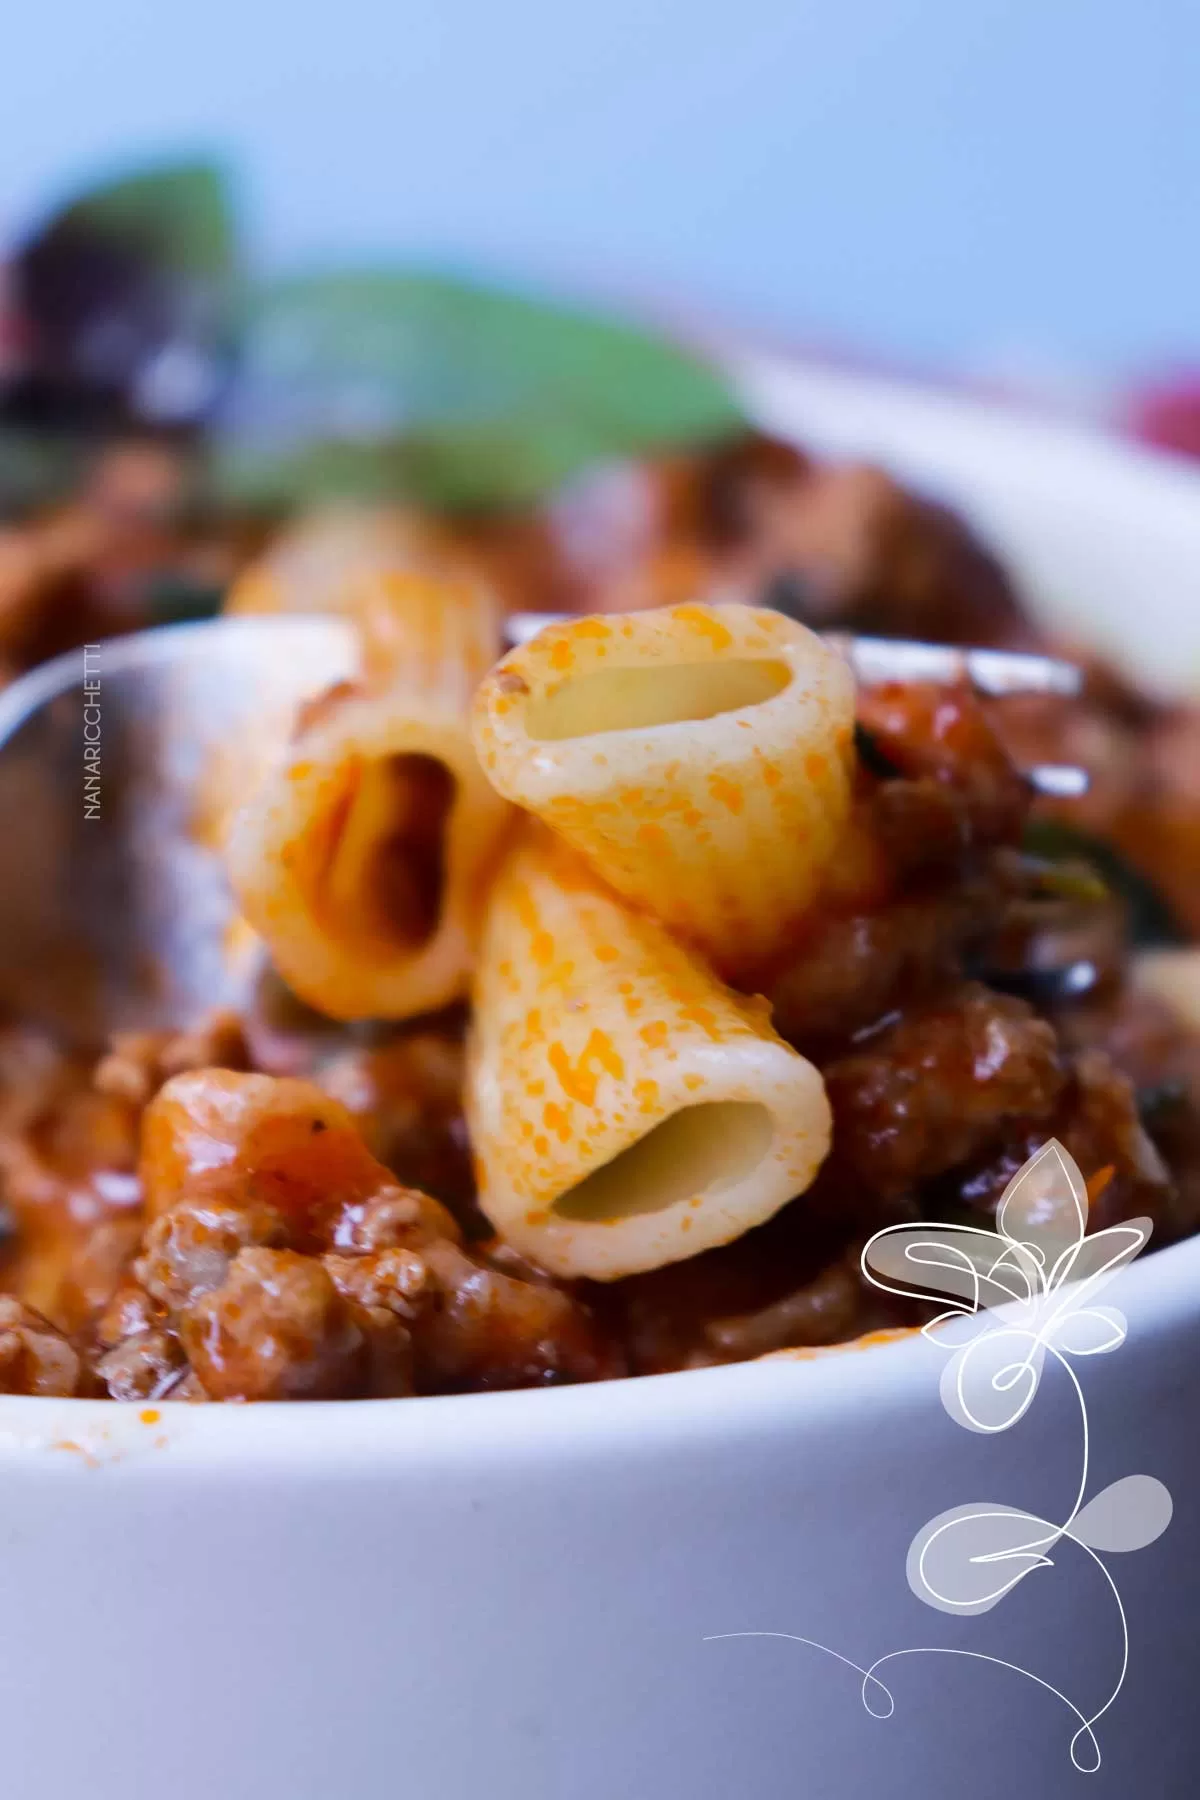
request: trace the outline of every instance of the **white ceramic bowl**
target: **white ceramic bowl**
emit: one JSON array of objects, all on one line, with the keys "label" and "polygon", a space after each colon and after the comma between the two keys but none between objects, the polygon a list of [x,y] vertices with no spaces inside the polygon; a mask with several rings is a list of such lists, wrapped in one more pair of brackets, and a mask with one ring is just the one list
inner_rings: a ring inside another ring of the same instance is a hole
[{"label": "white ceramic bowl", "polygon": [[[1065,1519],[1080,1479],[1083,1421],[1068,1379],[1051,1370],[1021,1424],[990,1438],[957,1427],[938,1400],[943,1353],[921,1338],[823,1356],[566,1390],[417,1401],[195,1409],[0,1398],[0,1773],[11,1800],[679,1800],[869,1800],[1191,1796],[1200,1743],[1192,1667],[1200,1594],[1196,1528],[1200,1511],[1200,1240],[1141,1259],[1117,1287],[1130,1335],[1119,1352],[1078,1365],[1089,1416],[1089,1493],[1133,1472],[1157,1476],[1174,1495],[1174,1521],[1154,1545],[1100,1565],[1070,1542],[990,1613],[955,1618],[921,1604],[906,1583],[907,1547],[926,1520],[964,1502],[998,1503]],[[1200,661],[1200,483],[1175,466],[1071,432],[938,396],[808,368],[752,362],[738,370],[763,419],[831,449],[869,451],[966,504],[1061,615],[1089,620],[1155,679],[1177,682]],[[1104,1762],[1086,1777],[1070,1764],[1071,1736],[1111,1692],[1121,1671],[1124,1617],[1130,1650],[1122,1691],[1094,1728]],[[887,1720],[864,1709],[858,1665],[916,1646],[937,1654],[898,1657],[881,1670],[895,1702]]]}]

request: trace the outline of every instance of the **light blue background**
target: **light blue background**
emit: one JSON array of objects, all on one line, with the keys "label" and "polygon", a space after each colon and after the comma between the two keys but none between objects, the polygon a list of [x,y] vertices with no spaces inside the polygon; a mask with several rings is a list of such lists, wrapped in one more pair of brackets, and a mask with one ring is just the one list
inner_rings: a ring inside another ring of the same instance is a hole
[{"label": "light blue background", "polygon": [[552,277],[793,338],[863,348],[906,361],[974,364],[1021,361],[1109,373],[1200,357],[1200,0],[610,0],[591,6],[572,0],[354,0],[8,0],[0,26],[0,221],[11,227],[47,196],[103,163],[156,146],[224,144],[248,172],[247,217],[262,254],[275,263],[391,248]]}]

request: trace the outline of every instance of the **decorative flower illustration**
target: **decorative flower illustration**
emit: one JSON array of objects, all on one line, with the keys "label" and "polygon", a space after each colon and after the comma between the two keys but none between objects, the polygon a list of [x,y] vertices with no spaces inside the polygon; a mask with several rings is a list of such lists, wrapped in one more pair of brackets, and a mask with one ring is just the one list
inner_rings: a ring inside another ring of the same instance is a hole
[{"label": "decorative flower illustration", "polygon": [[1061,1144],[1052,1140],[1031,1158],[1010,1183],[997,1210],[995,1231],[945,1223],[891,1226],[872,1236],[861,1254],[864,1275],[883,1290],[950,1306],[922,1328],[926,1337],[947,1355],[940,1382],[942,1403],[955,1423],[979,1433],[997,1434],[1018,1423],[1033,1402],[1048,1357],[1066,1372],[1077,1399],[1082,1427],[1082,1467],[1075,1501],[1061,1524],[1000,1503],[968,1503],[942,1512],[917,1531],[907,1555],[908,1582],[917,1598],[939,1611],[960,1615],[986,1613],[1031,1573],[1054,1567],[1053,1550],[1066,1539],[1080,1548],[1098,1568],[1111,1591],[1119,1619],[1121,1648],[1118,1679],[1106,1701],[1088,1715],[1042,1676],[982,1652],[923,1645],[891,1651],[866,1667],[808,1638],[792,1639],[832,1655],[862,1675],[862,1703],[873,1716],[890,1717],[895,1700],[877,1673],[888,1662],[913,1655],[956,1655],[996,1664],[1031,1680],[1058,1697],[1080,1723],[1070,1742],[1071,1761],[1081,1772],[1094,1772],[1102,1760],[1093,1727],[1121,1693],[1128,1664],[1128,1629],[1118,1589],[1100,1553],[1131,1551],[1152,1543],[1169,1525],[1173,1505],[1165,1485],[1147,1474],[1126,1475],[1086,1502],[1090,1451],[1087,1408],[1074,1362],[1118,1349],[1127,1336],[1124,1316],[1096,1298],[1149,1240],[1152,1221],[1140,1218],[1087,1235],[1088,1192],[1079,1168]]},{"label": "decorative flower illustration", "polygon": [[970,1429],[988,1433],[1006,1430],[1022,1417],[1036,1394],[1046,1353],[1075,1358],[1116,1350],[1126,1338],[1125,1320],[1114,1308],[1095,1306],[1095,1298],[1146,1243],[1153,1227],[1150,1219],[1138,1219],[1086,1236],[1088,1192],[1076,1163],[1055,1139],[1032,1157],[1007,1187],[997,1212],[997,1231],[950,1224],[901,1225],[884,1229],[869,1240],[861,1256],[866,1277],[883,1290],[939,1302],[948,1295],[956,1302],[923,1328],[936,1344],[953,1351],[942,1377],[942,1399],[954,1420]]}]

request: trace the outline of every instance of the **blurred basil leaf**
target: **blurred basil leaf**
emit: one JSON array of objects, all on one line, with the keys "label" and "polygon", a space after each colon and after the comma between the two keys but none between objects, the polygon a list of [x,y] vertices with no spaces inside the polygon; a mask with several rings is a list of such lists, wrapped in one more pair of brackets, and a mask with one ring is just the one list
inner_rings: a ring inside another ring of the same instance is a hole
[{"label": "blurred basil leaf", "polygon": [[129,246],[165,272],[225,282],[237,272],[238,248],[227,175],[220,165],[203,160],[156,166],[126,176],[82,195],[52,222],[54,230],[73,229]]},{"label": "blurred basil leaf", "polygon": [[9,271],[21,353],[20,366],[0,396],[0,420],[11,429],[70,432],[193,425],[205,416],[216,400],[230,348],[229,315],[238,256],[228,184],[220,168],[205,161],[151,167],[87,192],[50,217],[19,249]]},{"label": "blurred basil leaf", "polygon": [[1157,888],[1112,845],[1062,821],[1038,817],[1027,821],[1022,844],[1028,854],[1052,862],[1089,862],[1110,891],[1124,902],[1131,940],[1135,946],[1178,945],[1189,941],[1188,935]]},{"label": "blurred basil leaf", "polygon": [[447,277],[396,270],[289,279],[251,293],[241,318],[239,368],[223,418],[214,461],[218,487],[230,498],[257,504],[295,503],[332,495],[370,499],[399,492],[432,507],[482,509],[529,501],[591,462],[723,438],[745,423],[731,389],[703,360],[651,332],[517,294]]}]

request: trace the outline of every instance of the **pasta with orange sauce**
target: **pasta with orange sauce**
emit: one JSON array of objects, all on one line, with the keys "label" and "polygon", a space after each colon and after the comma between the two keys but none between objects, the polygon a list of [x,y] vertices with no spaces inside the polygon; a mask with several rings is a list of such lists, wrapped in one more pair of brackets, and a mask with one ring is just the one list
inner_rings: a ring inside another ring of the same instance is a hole
[{"label": "pasta with orange sauce", "polygon": [[466,1103],[480,1179],[480,1205],[504,1238],[556,1275],[611,1280],[727,1243],[766,1219],[808,1186],[830,1146],[830,1112],[820,1073],[772,1032],[765,1003],[735,995],[656,923],[631,911],[603,887],[567,848],[536,828],[510,854],[492,892],[477,974]]},{"label": "pasta with orange sauce", "polygon": [[408,566],[421,558],[426,528],[402,512],[395,510],[329,507],[304,515],[275,538],[265,551],[242,572],[227,595],[223,612],[236,616],[278,613],[346,611],[348,593],[364,576]]},{"label": "pasta with orange sauce", "polygon": [[812,632],[774,612],[743,606],[694,604],[638,614],[580,618],[549,628],[504,659],[483,684],[475,701],[474,737],[484,768],[500,792],[537,815],[568,841],[619,894],[657,916],[669,929],[713,958],[724,972],[743,973],[771,955],[807,910],[834,857],[849,812],[855,689],[847,663]]},{"label": "pasta with orange sauce", "polygon": [[410,573],[381,571],[360,576],[352,604],[356,620],[370,619],[364,642],[367,681],[336,687],[306,707],[281,761],[235,817],[226,850],[231,879],[246,918],[265,940],[282,975],[300,997],[334,1018],[408,1017],[446,1005],[466,993],[484,882],[505,830],[510,810],[482,775],[470,741],[468,715],[473,689],[498,652],[498,618],[492,598],[479,587]]}]

